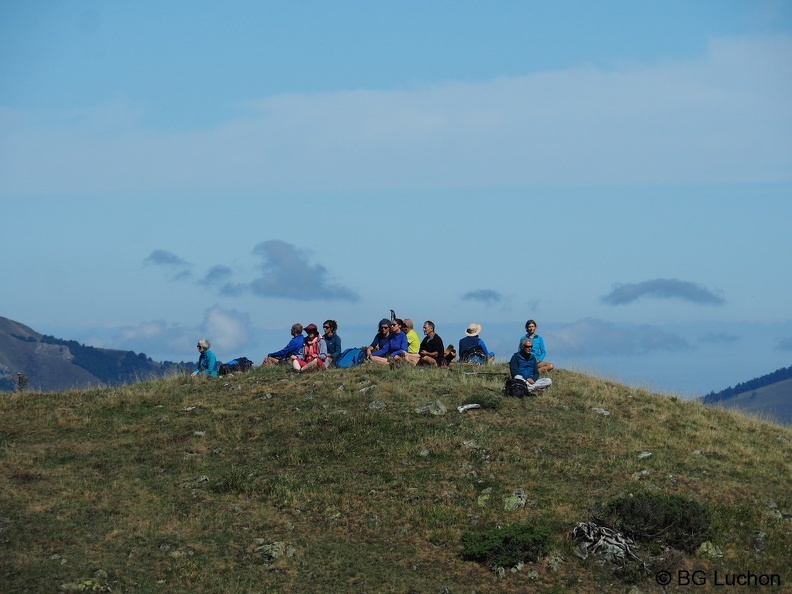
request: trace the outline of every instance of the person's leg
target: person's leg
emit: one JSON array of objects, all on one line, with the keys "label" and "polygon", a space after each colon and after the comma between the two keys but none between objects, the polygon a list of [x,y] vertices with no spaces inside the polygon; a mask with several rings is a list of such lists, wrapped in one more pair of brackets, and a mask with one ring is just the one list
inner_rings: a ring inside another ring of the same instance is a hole
[{"label": "person's leg", "polygon": [[300,371],[302,372],[317,371],[319,370],[319,366],[318,362],[321,360],[315,359],[303,365]]},{"label": "person's leg", "polygon": [[370,361],[380,364],[384,365],[388,365],[389,363],[388,359],[383,357],[377,356],[370,356]]},{"label": "person's leg", "polygon": [[552,383],[552,379],[548,378],[541,378],[535,381],[532,387],[534,389],[543,389],[549,387]]},{"label": "person's leg", "polygon": [[[418,364],[421,358],[419,354],[415,353],[406,353],[402,356],[404,360],[413,365]],[[393,357],[396,359],[397,357]]]},{"label": "person's leg", "polygon": [[553,370],[554,369],[554,365],[553,364],[548,362],[543,361],[538,363],[537,368],[540,373],[548,372]]},{"label": "person's leg", "polygon": [[419,359],[417,365],[436,366],[437,366],[437,362],[435,358],[427,356],[424,356]]}]

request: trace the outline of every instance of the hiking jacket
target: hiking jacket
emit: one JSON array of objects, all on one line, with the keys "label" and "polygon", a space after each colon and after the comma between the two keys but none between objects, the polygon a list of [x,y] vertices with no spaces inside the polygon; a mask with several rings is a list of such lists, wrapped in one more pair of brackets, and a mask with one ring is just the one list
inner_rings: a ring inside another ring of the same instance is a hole
[{"label": "hiking jacket", "polygon": [[342,351],[341,340],[337,333],[334,333],[332,337],[328,339],[326,335],[323,336],[327,347],[327,355],[335,359],[340,355]]},{"label": "hiking jacket", "polygon": [[201,353],[197,366],[194,373],[207,375],[213,377],[218,377],[217,367],[216,356],[211,352],[213,351],[207,349]]},{"label": "hiking jacket", "polygon": [[545,346],[542,337],[536,334],[532,337],[526,334],[520,339],[518,346],[518,350],[521,347],[522,343],[526,338],[532,340],[532,347],[531,354],[540,362],[544,360],[546,353]]},{"label": "hiking jacket", "polygon": [[386,339],[380,341],[380,349],[371,353],[371,356],[377,356],[381,357],[392,356],[406,351],[408,347],[407,338],[403,331],[398,333],[399,334],[390,333]]},{"label": "hiking jacket", "polygon": [[531,379],[535,382],[539,377],[537,366],[537,362],[531,353],[528,358],[523,356],[521,352],[516,352],[512,357],[509,363],[511,377],[513,378],[517,375],[521,376],[526,380]]},{"label": "hiking jacket", "polygon": [[494,353],[488,351],[487,346],[481,338],[477,336],[464,336],[459,342],[459,347],[458,354],[460,361],[461,361],[464,354],[467,350],[475,346],[480,346],[488,358],[494,357]]},{"label": "hiking jacket", "polygon": [[280,350],[267,355],[267,357],[272,357],[278,359],[284,359],[292,355],[296,355],[302,347],[304,340],[303,334],[299,334],[291,339],[287,346]]}]

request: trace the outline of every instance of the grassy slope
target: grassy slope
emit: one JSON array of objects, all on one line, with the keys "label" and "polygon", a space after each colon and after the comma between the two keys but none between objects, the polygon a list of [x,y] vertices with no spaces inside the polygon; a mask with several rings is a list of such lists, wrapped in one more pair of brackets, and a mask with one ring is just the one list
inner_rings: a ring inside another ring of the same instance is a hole
[{"label": "grassy slope", "polygon": [[738,409],[750,414],[757,415],[787,424],[792,426],[792,379],[787,379],[757,389],[737,394],[725,400],[715,403],[714,406]]},{"label": "grassy slope", "polygon": [[[467,375],[452,371],[405,368],[393,370],[371,366],[300,376],[281,369],[257,369],[240,376],[203,381],[182,376],[111,389],[55,394],[9,394],[0,399],[0,592],[51,592],[80,585],[117,592],[395,592],[627,592],[631,589],[608,570],[574,556],[568,534],[599,502],[646,487],[693,497],[712,506],[721,559],[714,562],[694,555],[681,558],[682,567],[707,571],[780,573],[786,587],[792,584],[790,522],[778,511],[791,509],[792,431],[786,428],[563,370],[553,371],[554,386],[539,397],[522,400],[499,398],[502,375]],[[554,536],[547,557],[505,577],[460,558],[462,532],[518,522],[550,526]],[[528,506],[505,512],[502,499],[519,487],[527,491]],[[449,408],[445,415],[418,414],[416,405],[437,398]],[[283,541],[293,554],[270,560],[260,546]],[[637,584],[641,592],[662,592],[651,575]],[[491,407],[459,414],[455,406],[478,401]],[[764,532],[766,545],[759,553],[753,545],[756,531]],[[490,502],[481,507],[478,497],[492,487]],[[644,469],[650,473],[638,481],[631,475]],[[596,406],[610,411],[608,417],[591,410]],[[696,591],[722,591],[705,585]]]}]

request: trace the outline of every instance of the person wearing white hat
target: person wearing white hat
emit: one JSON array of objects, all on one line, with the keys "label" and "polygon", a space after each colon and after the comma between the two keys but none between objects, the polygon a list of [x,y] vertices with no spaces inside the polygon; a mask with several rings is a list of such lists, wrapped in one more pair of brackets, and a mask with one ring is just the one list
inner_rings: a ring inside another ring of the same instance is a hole
[{"label": "person wearing white hat", "polygon": [[489,351],[486,345],[479,335],[481,331],[481,326],[476,323],[471,323],[467,328],[465,332],[466,336],[459,341],[459,362],[470,362],[482,364],[490,363],[494,358],[494,353]]}]

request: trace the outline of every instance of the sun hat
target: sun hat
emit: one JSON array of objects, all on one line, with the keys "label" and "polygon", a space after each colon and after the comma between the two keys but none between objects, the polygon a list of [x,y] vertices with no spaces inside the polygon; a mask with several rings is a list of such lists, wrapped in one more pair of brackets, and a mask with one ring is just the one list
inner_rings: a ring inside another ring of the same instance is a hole
[{"label": "sun hat", "polygon": [[318,334],[318,328],[315,324],[311,323],[312,324],[307,325],[304,329],[305,332],[309,333],[313,332]]},{"label": "sun hat", "polygon": [[471,323],[467,328],[465,332],[469,336],[478,336],[481,331],[481,327],[480,325],[475,323]]}]

